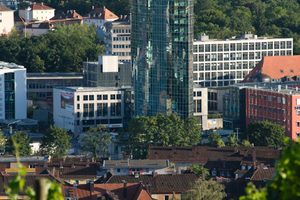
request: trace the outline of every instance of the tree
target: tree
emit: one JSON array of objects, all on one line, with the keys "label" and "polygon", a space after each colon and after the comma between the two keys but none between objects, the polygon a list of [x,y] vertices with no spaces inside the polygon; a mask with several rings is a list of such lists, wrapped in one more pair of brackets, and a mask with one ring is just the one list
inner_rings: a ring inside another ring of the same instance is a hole
[{"label": "tree", "polygon": [[16,149],[14,145],[14,142],[18,145],[19,153],[20,156],[25,156],[30,155],[32,151],[31,152],[30,139],[26,133],[20,132],[15,132],[8,140],[6,143],[5,150],[5,154],[12,155],[16,153]]},{"label": "tree", "polygon": [[0,152],[3,152],[5,148],[6,143],[6,139],[7,140],[2,131],[0,131]]},{"label": "tree", "polygon": [[235,137],[235,134],[229,134],[228,137],[228,145],[231,146],[237,146],[238,144]]},{"label": "tree", "polygon": [[251,146],[251,144],[248,140],[242,140],[241,144],[240,142],[241,146],[243,146],[247,147]]},{"label": "tree", "polygon": [[192,185],[191,190],[187,191],[182,194],[182,199],[185,200],[221,200],[225,197],[227,196],[225,192],[225,185],[224,185],[213,180],[212,179],[203,181],[204,180],[199,179]]},{"label": "tree", "polygon": [[107,145],[111,143],[112,141],[112,137],[110,133],[109,134],[108,129],[106,126],[102,125],[99,126],[95,127],[90,127],[87,133],[86,137],[84,137],[82,141],[83,143],[83,148],[84,150],[92,152],[92,153],[94,157],[98,157],[97,151],[98,147],[100,151],[101,150],[103,154],[104,157],[106,154]]},{"label": "tree", "polygon": [[61,157],[65,155],[67,151],[71,148],[71,144],[69,140],[71,139],[66,130],[64,130],[61,128],[57,126],[53,127],[51,126],[46,132],[42,139],[42,142],[40,147],[43,155],[50,155],[54,157]]},{"label": "tree", "polygon": [[225,146],[225,144],[221,138],[221,135],[215,132],[213,132],[209,134],[208,138],[211,146],[215,146],[219,145],[221,146]]},{"label": "tree", "polygon": [[202,173],[204,172],[206,177],[208,178],[209,174],[210,176],[208,169],[205,168],[201,166],[191,165],[190,167],[196,175],[198,175],[201,179],[203,174]]},{"label": "tree", "polygon": [[258,121],[252,123],[248,125],[245,132],[242,136],[243,139],[248,139],[249,137],[249,142],[254,144],[256,146],[266,146],[273,145],[276,147],[280,147],[284,146],[284,144],[285,130],[283,126],[269,122],[270,121]]}]

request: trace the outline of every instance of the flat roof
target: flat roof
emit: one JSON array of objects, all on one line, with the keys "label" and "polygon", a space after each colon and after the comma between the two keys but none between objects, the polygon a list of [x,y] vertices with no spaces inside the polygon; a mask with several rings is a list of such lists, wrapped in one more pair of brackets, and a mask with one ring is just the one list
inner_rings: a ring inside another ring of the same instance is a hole
[{"label": "flat roof", "polygon": [[110,91],[116,91],[130,89],[132,88],[129,86],[124,86],[120,87],[61,87],[53,88],[57,90],[62,90],[74,92],[93,92]]},{"label": "flat roof", "polygon": [[[50,157],[48,156],[21,156],[19,157],[20,161],[21,162],[49,162]],[[17,162],[16,156],[0,156],[0,163],[7,162]]]}]

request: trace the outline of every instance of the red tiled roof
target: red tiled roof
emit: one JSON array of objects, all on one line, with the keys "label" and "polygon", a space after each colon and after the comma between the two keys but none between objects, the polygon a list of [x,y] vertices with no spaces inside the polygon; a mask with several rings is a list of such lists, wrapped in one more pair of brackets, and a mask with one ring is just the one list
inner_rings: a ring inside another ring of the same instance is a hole
[{"label": "red tiled roof", "polygon": [[[45,5],[42,3],[34,3],[28,6],[29,7],[32,9],[30,10],[55,10],[55,9]],[[22,10],[26,10],[24,9],[28,7],[23,7],[19,9]]]},{"label": "red tiled roof", "polygon": [[151,196],[149,194],[141,183],[127,183],[126,188],[127,192],[126,190],[127,197],[125,199],[124,194],[124,184],[122,183],[119,183],[115,184],[94,184],[94,190],[92,193],[90,190],[90,186],[89,184],[79,185],[75,188],[68,186],[63,186],[63,193],[65,197],[76,197],[80,200],[96,200],[98,196],[99,197],[104,196],[116,197],[113,199],[126,200],[152,200]]},{"label": "red tiled roof", "polygon": [[14,11],[9,8],[1,4],[0,5],[0,11]]},{"label": "red tiled roof", "polygon": [[148,189],[150,193],[155,194],[172,194],[173,192],[180,193],[181,193],[190,189],[191,184],[199,178],[196,174],[192,173],[188,174],[186,174],[162,175],[160,174],[155,176],[149,175],[142,175],[137,178],[134,177],[136,176],[130,175],[113,175],[106,183],[106,184],[115,183],[122,183],[122,179],[129,183],[140,183],[140,182],[147,186],[147,185],[151,185]]},{"label": "red tiled roof", "polygon": [[118,19],[119,17],[106,8],[104,7],[100,7],[102,8],[95,8],[91,11],[85,16],[86,18],[95,19],[106,19],[104,20],[113,19]]},{"label": "red tiled roof", "polygon": [[72,18],[76,19],[80,19],[84,18],[80,15],[74,10],[68,10],[67,13],[63,13],[55,15],[54,17],[49,20],[65,19],[69,19]]},{"label": "red tiled roof", "polygon": [[295,76],[300,76],[300,66],[299,68],[300,62],[300,55],[296,55],[292,56],[278,56],[264,57],[254,68],[245,78],[242,82],[253,82],[252,78],[253,78],[261,74],[267,75],[268,76],[272,79],[277,79],[277,80],[285,77],[286,76],[294,77]]}]

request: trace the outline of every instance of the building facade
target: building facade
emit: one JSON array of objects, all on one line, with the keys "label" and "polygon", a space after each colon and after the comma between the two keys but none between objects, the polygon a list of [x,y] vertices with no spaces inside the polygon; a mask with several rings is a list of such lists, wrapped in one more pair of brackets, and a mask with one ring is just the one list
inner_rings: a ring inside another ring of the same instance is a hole
[{"label": "building facade", "polygon": [[7,7],[1,4],[0,5],[0,37],[3,34],[7,34],[11,32],[11,31],[14,26],[14,11]]},{"label": "building facade", "polygon": [[99,8],[92,6],[92,10],[84,17],[83,24],[86,25],[90,25],[94,24],[97,28],[103,29],[104,27],[104,23],[110,21],[114,21],[118,19],[119,17],[117,16],[109,10],[104,6],[104,7]]},{"label": "building facade", "polygon": [[55,16],[55,9],[45,5],[42,3],[35,3],[34,1],[34,3],[28,6],[29,7],[24,7],[19,9],[19,16],[23,17],[27,23],[28,22],[34,20],[42,21],[47,20],[49,20]]},{"label": "building facade", "polygon": [[70,130],[73,132],[78,134],[87,131],[92,126],[103,124],[109,127],[110,131],[116,132],[129,122],[131,114],[130,106],[131,104],[131,88],[94,87],[66,87],[62,88],[53,88],[53,115],[55,126],[59,126],[65,130]]},{"label": "building facade", "polygon": [[194,41],[194,54],[193,61],[194,63],[193,68],[194,74],[193,78],[194,82],[204,87],[220,87],[232,85],[243,80],[262,58],[268,56],[284,56],[293,55],[293,38],[279,38],[267,37],[259,38],[255,35],[250,34],[246,34],[242,36],[224,40],[216,39],[210,40],[207,35],[202,35],[199,41]]},{"label": "building facade", "polygon": [[131,21],[132,25],[131,34],[131,46],[134,96],[134,115],[152,116],[161,113],[167,115],[172,113],[176,113],[183,118],[193,115],[193,90],[192,69],[193,59],[192,55],[193,37],[193,0],[182,0],[174,1],[168,0],[164,1],[158,0],[151,1],[141,0],[132,0]]},{"label": "building facade", "polygon": [[125,61],[130,62],[131,58],[131,48],[130,44],[131,44],[130,40],[131,36],[130,32],[131,30],[129,18],[128,16],[120,16],[119,20],[113,21],[109,21],[104,24],[104,50],[105,54],[110,55],[117,55],[120,62],[121,61]]},{"label": "building facade", "polygon": [[0,61],[0,118],[1,120],[12,119],[24,119],[27,117],[26,86],[26,68],[23,66],[17,65],[13,63],[8,63]]},{"label": "building facade", "polygon": [[194,116],[198,117],[200,119],[202,127],[202,130],[207,130],[207,126],[208,110],[207,101],[208,103],[208,89],[206,88],[202,88],[195,85],[193,89],[193,93],[194,109]]}]

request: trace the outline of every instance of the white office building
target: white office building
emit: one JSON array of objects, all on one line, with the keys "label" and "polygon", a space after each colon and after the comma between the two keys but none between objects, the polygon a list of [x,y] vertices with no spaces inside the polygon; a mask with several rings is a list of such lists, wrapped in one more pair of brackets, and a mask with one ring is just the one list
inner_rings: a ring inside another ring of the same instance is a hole
[{"label": "white office building", "polygon": [[27,106],[26,85],[26,68],[23,66],[17,65],[13,63],[8,63],[0,61],[0,120],[15,119],[25,119],[27,116]]},{"label": "white office building", "polygon": [[262,58],[266,56],[288,56],[293,55],[293,39],[291,38],[258,37],[250,33],[244,35],[241,37],[233,37],[230,39],[211,39],[206,35],[200,36],[199,40],[195,40],[193,45],[194,45],[193,69],[194,73],[193,75],[194,83],[198,84],[204,87],[221,87],[234,84],[243,80],[245,76],[249,73]]}]

